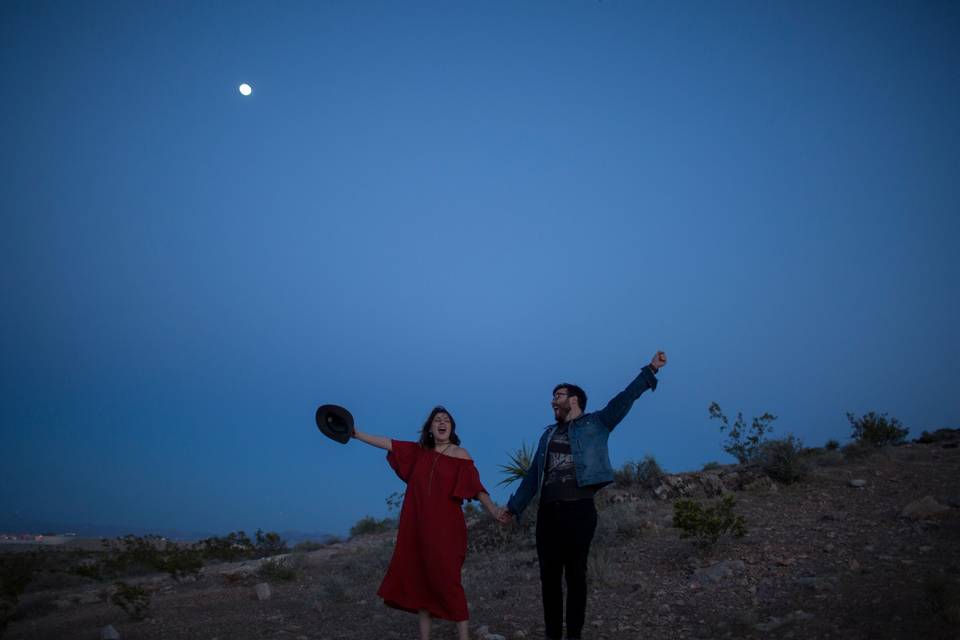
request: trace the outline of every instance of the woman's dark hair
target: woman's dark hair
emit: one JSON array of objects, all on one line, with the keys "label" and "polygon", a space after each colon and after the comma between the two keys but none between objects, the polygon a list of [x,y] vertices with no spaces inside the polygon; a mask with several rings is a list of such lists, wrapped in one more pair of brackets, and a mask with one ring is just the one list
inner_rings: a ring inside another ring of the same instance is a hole
[{"label": "woman's dark hair", "polygon": [[587,403],[587,395],[583,389],[576,385],[568,383],[561,383],[556,386],[553,391],[554,395],[559,389],[565,389],[568,394],[577,397],[581,411],[585,411]]},{"label": "woman's dark hair", "polygon": [[451,413],[442,406],[435,406],[421,428],[419,443],[421,447],[429,449],[435,448],[434,437],[430,428],[433,420],[436,415],[442,413],[447,415],[450,419],[451,426],[450,441],[455,445],[460,445],[460,440],[456,433],[456,423]]}]

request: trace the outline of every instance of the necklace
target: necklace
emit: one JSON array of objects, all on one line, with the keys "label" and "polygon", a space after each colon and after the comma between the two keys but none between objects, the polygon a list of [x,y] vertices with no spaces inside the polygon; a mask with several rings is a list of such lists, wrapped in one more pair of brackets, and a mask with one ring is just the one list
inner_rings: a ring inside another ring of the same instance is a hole
[{"label": "necklace", "polygon": [[452,443],[448,441],[442,444],[446,445],[443,451],[438,451],[434,447],[434,455],[428,480],[428,495],[432,494],[432,481],[436,466],[440,458],[444,456],[446,450],[448,450],[452,444]]}]

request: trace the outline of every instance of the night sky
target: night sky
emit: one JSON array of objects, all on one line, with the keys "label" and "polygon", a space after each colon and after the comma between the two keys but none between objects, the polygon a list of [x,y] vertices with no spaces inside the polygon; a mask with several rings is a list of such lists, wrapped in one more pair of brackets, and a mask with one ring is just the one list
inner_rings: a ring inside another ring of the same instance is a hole
[{"label": "night sky", "polygon": [[776,413],[774,437],[794,433],[811,447],[850,436],[845,412],[888,411],[912,431],[960,426],[960,295],[960,4],[953,2],[286,2],[7,2],[0,3],[0,520],[108,524],[207,531],[299,529],[343,533],[364,514],[387,516],[385,496],[403,487],[377,449],[325,440],[312,423],[317,404],[347,405],[364,431],[411,440],[434,404],[447,405],[495,500],[506,501],[497,466],[551,422],[550,391],[561,380],[583,385],[596,410],[631,380],[658,348],[670,357],[657,392],[644,395],[610,438],[614,465],[652,453],[668,471],[692,470],[709,461],[731,462],[706,407],[715,400],[730,414]]}]

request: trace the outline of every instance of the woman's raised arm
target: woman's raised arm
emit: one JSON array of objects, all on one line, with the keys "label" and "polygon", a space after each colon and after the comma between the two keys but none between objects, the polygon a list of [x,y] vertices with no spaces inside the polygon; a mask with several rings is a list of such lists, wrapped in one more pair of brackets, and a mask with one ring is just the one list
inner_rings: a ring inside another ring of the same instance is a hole
[{"label": "woman's raised arm", "polygon": [[381,436],[367,434],[355,429],[352,435],[356,439],[368,444],[388,451],[392,451],[392,440],[389,438]]}]

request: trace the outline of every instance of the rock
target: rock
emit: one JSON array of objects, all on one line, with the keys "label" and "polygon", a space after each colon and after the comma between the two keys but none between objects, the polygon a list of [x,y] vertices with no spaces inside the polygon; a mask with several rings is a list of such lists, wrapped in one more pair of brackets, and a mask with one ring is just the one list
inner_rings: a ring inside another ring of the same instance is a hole
[{"label": "rock", "polygon": [[851,479],[849,482],[849,486],[856,488],[862,488],[866,486],[866,481],[862,479]]},{"label": "rock", "polygon": [[526,638],[526,633],[522,630],[517,630],[514,634],[514,638],[518,640],[522,640]]},{"label": "rock", "polygon": [[116,629],[112,625],[108,625],[102,629],[100,636],[101,640],[119,640],[120,636]]},{"label": "rock", "polygon": [[701,582],[715,583],[732,576],[738,571],[743,571],[745,566],[743,561],[737,560],[728,560],[716,563],[708,567],[698,569],[694,572],[694,576]]},{"label": "rock", "polygon": [[901,514],[902,517],[914,520],[923,520],[939,516],[951,510],[950,507],[939,503],[933,497],[928,495],[921,499],[913,501],[904,508]]},{"label": "rock", "polygon": [[272,595],[271,589],[268,583],[258,583],[255,587],[256,596],[258,600],[262,601],[270,599]]}]

